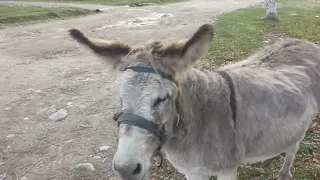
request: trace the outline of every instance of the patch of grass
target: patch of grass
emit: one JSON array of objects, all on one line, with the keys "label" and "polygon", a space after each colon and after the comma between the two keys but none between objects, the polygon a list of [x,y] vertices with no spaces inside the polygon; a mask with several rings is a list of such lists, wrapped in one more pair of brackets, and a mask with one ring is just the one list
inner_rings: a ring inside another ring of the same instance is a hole
[{"label": "patch of grass", "polygon": [[320,7],[320,3],[315,3],[315,1],[313,0],[277,0],[276,3],[281,5],[284,6],[282,5],[289,7],[308,7],[306,8],[314,7],[312,8],[316,7]]},{"label": "patch of grass", "polygon": [[30,7],[26,7],[4,6],[0,6],[0,26],[5,25],[17,24],[21,24],[32,23],[46,20],[59,19],[64,19],[64,18],[80,16],[88,14],[93,13],[92,11],[84,9],[70,8],[52,8]]},{"label": "patch of grass", "polygon": [[189,0],[19,0],[22,1],[29,1],[48,2],[66,2],[81,3],[100,4],[110,5],[115,6],[120,6],[134,4],[152,3],[153,4],[163,4],[179,2],[187,1]]},{"label": "patch of grass", "polygon": [[320,41],[320,8],[309,8],[311,9],[299,8],[284,7],[278,9],[279,22],[274,22],[265,20],[265,9],[261,8],[250,8],[237,10],[223,15],[219,19],[214,26],[215,28],[215,36],[211,53],[211,56],[205,61],[200,62],[199,67],[210,68],[218,67],[224,64],[241,60],[256,52],[266,44],[270,36],[275,37],[281,36],[299,38],[314,41]]}]

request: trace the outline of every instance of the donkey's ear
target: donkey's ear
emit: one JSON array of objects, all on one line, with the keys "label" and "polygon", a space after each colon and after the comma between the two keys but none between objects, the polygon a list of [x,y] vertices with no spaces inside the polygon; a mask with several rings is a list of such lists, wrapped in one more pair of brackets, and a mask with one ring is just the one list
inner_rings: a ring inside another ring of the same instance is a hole
[{"label": "donkey's ear", "polygon": [[101,57],[106,58],[111,65],[115,68],[119,66],[120,63],[121,65],[122,58],[126,56],[131,50],[131,48],[126,44],[119,42],[109,42],[99,39],[94,40],[87,37],[80,31],[77,29],[70,29],[69,32],[71,37],[78,41],[80,43],[87,46],[88,47],[96,54]]},{"label": "donkey's ear", "polygon": [[162,55],[162,60],[163,64],[177,73],[183,72],[188,70],[188,68],[192,67],[195,63],[198,60],[208,52],[211,46],[214,34],[212,25],[208,24],[205,24],[198,28],[198,29],[190,39],[179,42],[172,43],[166,46],[162,47],[161,51]]}]

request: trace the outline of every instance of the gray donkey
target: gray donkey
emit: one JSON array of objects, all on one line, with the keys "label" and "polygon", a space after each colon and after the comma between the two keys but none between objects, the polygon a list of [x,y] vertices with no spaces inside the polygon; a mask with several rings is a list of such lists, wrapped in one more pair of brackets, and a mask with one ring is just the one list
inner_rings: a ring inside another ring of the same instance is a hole
[{"label": "gray donkey", "polygon": [[158,41],[135,47],[131,47],[124,43],[117,42],[95,41],[86,37],[83,33],[76,29],[69,30],[71,36],[91,49],[96,54],[106,59],[108,63],[113,65],[113,69],[122,73],[117,81],[117,91],[122,101],[121,111],[116,118],[118,122],[118,147],[112,163],[115,174],[125,180],[139,180],[146,179],[151,165],[151,159],[160,149],[177,170],[185,175],[188,180],[207,180],[212,175],[217,176],[218,180],[238,180],[237,170],[239,165],[267,160],[284,152],[286,153],[285,161],[279,175],[280,180],[294,179],[290,171],[296,154],[308,128],[319,109],[320,101],[320,47],[310,42],[292,39],[287,39],[265,48],[258,53],[240,62],[213,70],[199,70],[192,67],[210,48],[214,34],[212,25],[203,24],[190,39],[173,42],[162,42]]}]

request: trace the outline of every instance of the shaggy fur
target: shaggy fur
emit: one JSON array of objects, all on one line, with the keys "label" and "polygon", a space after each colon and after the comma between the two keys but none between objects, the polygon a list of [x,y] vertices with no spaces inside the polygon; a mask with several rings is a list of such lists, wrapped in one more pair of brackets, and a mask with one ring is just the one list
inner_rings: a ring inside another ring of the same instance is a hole
[{"label": "shaggy fur", "polygon": [[[320,100],[320,47],[310,42],[293,39],[286,39],[264,49],[246,60],[217,69],[226,72],[232,77],[237,105],[237,118],[233,122],[230,104],[230,88],[226,80],[214,70],[206,70],[202,71],[192,68],[195,62],[209,50],[213,36],[213,30],[211,25],[202,25],[190,39],[176,43],[163,44],[162,42],[155,42],[139,48],[132,48],[125,45],[118,45],[119,49],[112,58],[109,52],[114,45],[105,45],[106,53],[96,50],[98,46],[77,30],[71,30],[71,36],[92,49],[97,54],[107,57],[112,64],[121,69],[127,66],[137,65],[151,67],[176,76],[177,84],[154,74],[138,73],[129,70],[122,73],[117,82],[117,89],[123,104],[122,111],[131,112],[151,121],[165,125],[168,135],[167,141],[163,146],[163,151],[169,160],[180,172],[185,174],[188,180],[202,180],[207,179],[212,175],[217,175],[219,180],[237,180],[237,169],[240,164],[262,161],[273,157],[286,151],[286,160],[280,172],[279,179],[284,180],[293,179],[290,171],[295,155],[303,138],[312,120],[319,110]],[[137,127],[131,127],[124,125],[119,127],[119,140],[118,149],[113,162],[117,174],[124,179],[142,180],[150,166],[150,160],[159,142],[146,131]],[[171,97],[156,108],[152,106],[155,100],[167,96]],[[185,74],[185,80],[178,79],[177,74]],[[137,163],[141,170],[137,174]],[[118,59],[113,57],[126,57]]]}]

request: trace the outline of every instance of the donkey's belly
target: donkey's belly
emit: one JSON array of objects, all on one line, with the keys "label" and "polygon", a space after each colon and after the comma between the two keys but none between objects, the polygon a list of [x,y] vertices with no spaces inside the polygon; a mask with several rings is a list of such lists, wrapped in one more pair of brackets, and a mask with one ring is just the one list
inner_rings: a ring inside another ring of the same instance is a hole
[{"label": "donkey's belly", "polygon": [[219,174],[219,172],[221,172],[226,169],[213,169],[212,167],[204,166],[201,162],[200,164],[196,162],[186,161],[185,161],[182,159],[176,158],[178,157],[172,154],[166,154],[167,158],[177,171],[185,175],[187,174],[200,175],[207,176],[211,176]]},{"label": "donkey's belly", "polygon": [[229,154],[224,154],[218,153],[211,151],[211,153],[205,154],[200,153],[198,154],[193,152],[191,147],[189,151],[185,149],[181,151],[178,151],[165,149],[166,156],[169,161],[180,173],[187,174],[195,174],[199,175],[208,176],[216,175],[220,173],[234,168],[239,165],[239,161]]},{"label": "donkey's belly", "polygon": [[256,130],[252,133],[251,138],[246,139],[245,146],[246,152],[243,159],[244,163],[250,163],[257,162],[269,159],[287,151],[289,149],[294,146],[296,146],[302,141],[309,126],[312,120],[317,114],[317,109],[314,105],[309,105],[305,112],[298,118],[296,118],[274,119],[271,120],[280,123],[275,123],[271,126],[261,126],[261,128]]}]

